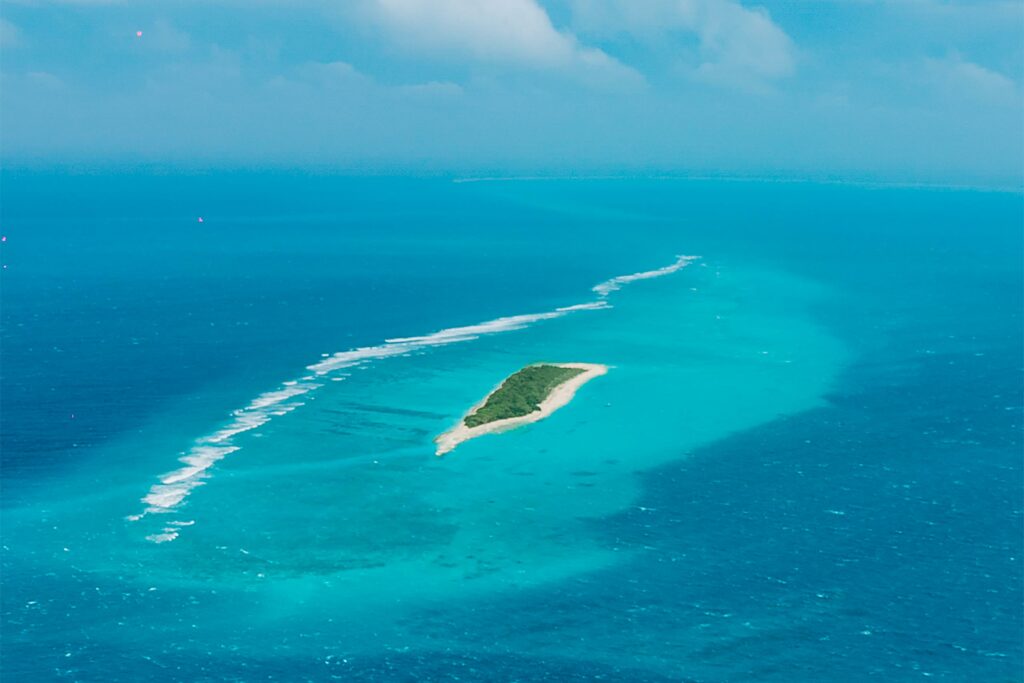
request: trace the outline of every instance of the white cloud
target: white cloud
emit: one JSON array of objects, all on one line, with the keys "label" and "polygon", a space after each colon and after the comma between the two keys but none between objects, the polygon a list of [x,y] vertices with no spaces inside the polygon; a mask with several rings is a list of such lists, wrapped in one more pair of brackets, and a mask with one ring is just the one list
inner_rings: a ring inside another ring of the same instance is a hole
[{"label": "white cloud", "polygon": [[26,74],[25,78],[28,83],[45,88],[53,90],[64,87],[64,82],[57,76],[49,72],[43,71],[33,71]]},{"label": "white cloud", "polygon": [[573,7],[574,22],[582,31],[609,34],[628,33],[644,41],[661,41],[673,33],[691,34],[698,40],[695,58],[683,59],[683,70],[690,76],[705,81],[756,89],[792,73],[796,63],[796,50],[792,41],[763,8],[749,8],[734,0],[575,0]]},{"label": "white cloud", "polygon": [[463,88],[457,84],[445,81],[435,81],[389,84],[379,82],[347,62],[336,61],[327,63],[317,62],[305,63],[288,72],[279,74],[267,80],[266,84],[270,90],[276,93],[275,97],[287,99],[294,98],[311,102],[330,103],[340,96],[349,102],[357,101],[365,105],[376,102],[415,101],[421,103],[458,101],[464,93]]},{"label": "white cloud", "polygon": [[761,9],[748,9],[736,3],[723,0],[700,1],[692,0],[686,4],[693,6],[696,17],[695,27],[700,37],[702,64],[697,68],[700,75],[711,80],[740,81],[751,79],[773,79],[789,75],[793,71],[795,63],[794,49],[791,40],[771,19],[767,12]]},{"label": "white cloud", "polygon": [[424,99],[457,97],[464,93],[463,88],[454,83],[445,81],[434,81],[400,84],[387,84],[379,82],[347,62],[337,61],[328,63],[311,62],[300,65],[290,74],[283,74],[271,79],[269,83],[275,87],[302,85],[326,92],[343,92],[351,96],[357,95],[413,97]]},{"label": "white cloud", "polygon": [[368,0],[364,13],[405,48],[458,58],[468,57],[480,62],[564,73],[596,86],[634,86],[644,83],[639,73],[598,49],[581,45],[574,36],[556,29],[544,9],[532,0]]},{"label": "white cloud", "polygon": [[571,59],[574,47],[569,40],[555,30],[544,10],[530,0],[493,0],[489,2],[476,2],[472,0],[377,0],[374,4],[379,18],[403,38],[421,47],[458,50],[479,59],[549,66]]},{"label": "white cloud", "polygon": [[147,27],[144,33],[144,39],[147,47],[166,52],[183,52],[191,49],[191,40],[189,35],[179,30],[167,21],[157,20],[151,27]]},{"label": "white cloud", "polygon": [[446,98],[462,96],[464,93],[463,87],[451,82],[430,81],[428,82],[415,84],[395,86],[394,90],[401,94],[419,97],[441,97]]},{"label": "white cloud", "polygon": [[347,87],[368,85],[372,82],[370,78],[359,71],[352,65],[346,62],[337,61],[326,63],[309,63],[302,66],[298,69],[298,74],[301,80],[323,87]]},{"label": "white cloud", "polygon": [[5,48],[10,48],[18,46],[22,43],[21,33],[17,26],[7,20],[0,18],[0,47]]},{"label": "white cloud", "polygon": [[945,60],[929,59],[925,61],[925,71],[941,89],[954,96],[970,95],[997,99],[1013,97],[1017,91],[1017,86],[1013,80],[999,73],[972,62],[963,60],[959,55],[955,55]]}]

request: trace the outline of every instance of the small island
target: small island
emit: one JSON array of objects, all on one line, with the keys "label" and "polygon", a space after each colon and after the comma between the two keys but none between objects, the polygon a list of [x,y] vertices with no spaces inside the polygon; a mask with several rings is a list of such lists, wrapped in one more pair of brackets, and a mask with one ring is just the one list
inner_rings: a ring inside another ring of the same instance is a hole
[{"label": "small island", "polygon": [[539,421],[569,403],[578,389],[588,381],[607,372],[607,366],[587,363],[540,363],[527,366],[507,378],[480,403],[473,407],[456,426],[434,439],[437,446],[436,455],[441,456],[451,451],[460,443],[484,434],[501,432],[526,424]]}]

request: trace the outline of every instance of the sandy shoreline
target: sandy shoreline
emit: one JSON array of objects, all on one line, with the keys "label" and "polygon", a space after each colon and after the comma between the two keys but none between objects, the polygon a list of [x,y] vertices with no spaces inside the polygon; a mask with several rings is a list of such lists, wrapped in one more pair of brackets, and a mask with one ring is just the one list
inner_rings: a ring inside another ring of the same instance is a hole
[{"label": "sandy shoreline", "polygon": [[543,419],[569,403],[578,389],[590,380],[607,373],[608,367],[600,364],[582,363],[544,363],[544,365],[551,365],[566,368],[576,368],[584,371],[556,387],[539,406],[539,410],[523,416],[499,420],[470,428],[465,423],[465,418],[484,405],[497,388],[491,392],[480,402],[472,407],[459,421],[457,425],[435,438],[437,446],[436,455],[441,456],[451,451],[462,442],[486,434],[502,432]]}]

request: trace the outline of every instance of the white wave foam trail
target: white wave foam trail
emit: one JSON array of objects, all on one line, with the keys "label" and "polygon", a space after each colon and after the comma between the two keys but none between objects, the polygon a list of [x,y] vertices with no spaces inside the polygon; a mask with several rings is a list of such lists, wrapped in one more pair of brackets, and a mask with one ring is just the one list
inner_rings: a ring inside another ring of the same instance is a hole
[{"label": "white wave foam trail", "polygon": [[610,307],[604,300],[571,306],[563,307],[547,312],[504,317],[468,326],[449,328],[427,335],[386,339],[383,345],[359,348],[333,354],[306,368],[319,376],[344,368],[356,366],[371,360],[406,354],[419,349],[473,340],[481,336],[522,329],[536,322],[558,318],[573,312],[584,310],[594,310]]},{"label": "white wave foam trail", "polygon": [[[184,466],[160,477],[159,483],[152,486],[149,491],[141,500],[146,506],[141,514],[129,516],[128,520],[135,521],[146,515],[168,513],[177,508],[193,490],[203,484],[210,468],[217,462],[241,447],[231,443],[231,439],[238,434],[254,429],[266,423],[275,415],[287,413],[303,404],[297,401],[287,401],[317,388],[322,385],[309,382],[291,382],[274,391],[261,394],[247,406],[233,413],[233,420],[219,430],[196,441],[192,448],[179,459]],[[149,539],[158,542],[173,540],[179,534],[173,529],[165,529],[165,533],[152,535]]]},{"label": "white wave foam trail", "polygon": [[595,286],[591,289],[602,297],[606,297],[612,292],[618,290],[624,285],[635,281],[659,277],[673,273],[685,267],[691,262],[700,257],[694,256],[679,255],[674,263],[659,269],[618,276]]},{"label": "white wave foam trail", "polygon": [[[275,417],[285,415],[304,404],[300,401],[291,400],[322,387],[315,380],[331,373],[388,357],[405,355],[422,349],[473,340],[482,336],[523,329],[539,321],[554,319],[578,312],[611,308],[606,299],[609,294],[634,281],[664,276],[680,270],[698,257],[680,255],[674,263],[656,270],[615,277],[594,287],[599,298],[594,301],[562,307],[546,312],[503,317],[473,325],[448,328],[427,335],[388,339],[381,345],[358,348],[332,354],[322,354],[322,359],[306,368],[314,374],[283,382],[278,389],[260,395],[244,408],[234,411],[232,420],[220,429],[197,440],[191,449],[178,460],[185,466],[161,476],[141,500],[146,506],[142,513],[129,516],[127,520],[136,521],[150,514],[167,514],[179,509],[194,489],[204,484],[214,464],[242,447],[231,442],[237,435],[260,427]],[[178,537],[182,527],[192,525],[194,521],[171,521],[161,532],[148,535],[146,539],[156,543],[172,542]]]}]

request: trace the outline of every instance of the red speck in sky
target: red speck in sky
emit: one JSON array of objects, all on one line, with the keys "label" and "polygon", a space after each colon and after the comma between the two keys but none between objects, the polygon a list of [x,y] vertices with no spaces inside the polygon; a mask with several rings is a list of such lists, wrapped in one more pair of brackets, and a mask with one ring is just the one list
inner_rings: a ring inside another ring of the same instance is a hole
[{"label": "red speck in sky", "polygon": [[143,34],[144,33],[140,30],[138,31],[136,31],[136,37],[141,38]]}]

